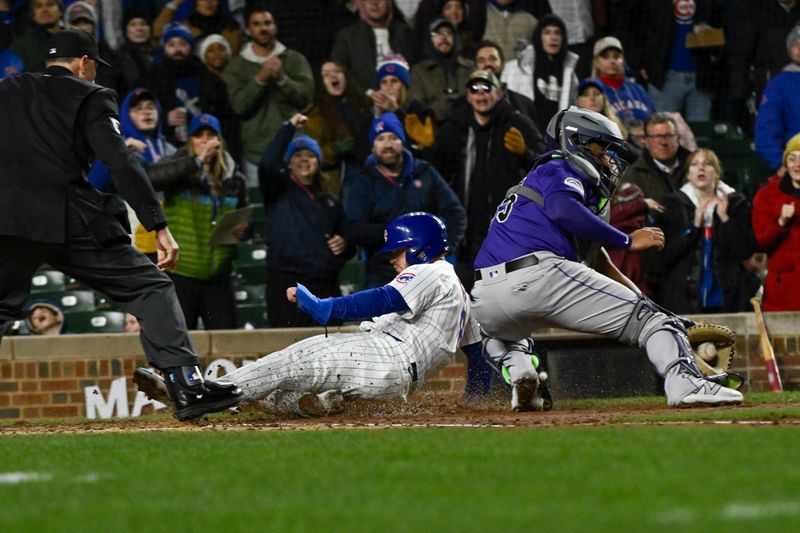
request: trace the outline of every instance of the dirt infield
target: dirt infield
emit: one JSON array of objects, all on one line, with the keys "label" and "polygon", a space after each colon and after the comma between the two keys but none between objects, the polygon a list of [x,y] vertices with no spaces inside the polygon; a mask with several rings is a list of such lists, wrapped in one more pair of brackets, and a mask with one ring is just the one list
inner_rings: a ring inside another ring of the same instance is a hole
[{"label": "dirt infield", "polygon": [[[335,416],[313,419],[279,417],[249,410],[238,413],[226,413],[203,418],[187,423],[181,423],[164,412],[135,419],[118,419],[103,421],[47,422],[19,422],[6,426],[0,426],[0,435],[50,433],[98,433],[155,431],[264,431],[446,427],[533,428],[548,428],[582,426],[607,426],[637,424],[738,424],[746,425],[763,424],[800,425],[800,416],[793,409],[790,413],[780,414],[788,408],[785,403],[749,405],[715,408],[703,407],[680,411],[649,398],[643,399],[642,405],[587,406],[585,402],[566,402],[562,406],[557,403],[553,411],[541,413],[512,413],[505,402],[466,403],[454,395],[438,393],[419,394],[408,402],[348,402],[344,413]],[[769,417],[746,417],[747,411],[775,410]],[[707,419],[692,417],[669,419],[683,413],[698,415],[709,414]]]}]

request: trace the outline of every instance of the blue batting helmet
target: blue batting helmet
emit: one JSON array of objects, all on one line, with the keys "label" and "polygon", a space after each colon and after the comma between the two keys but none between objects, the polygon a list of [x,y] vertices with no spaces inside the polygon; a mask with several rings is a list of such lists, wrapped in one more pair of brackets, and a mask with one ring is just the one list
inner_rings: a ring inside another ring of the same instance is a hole
[{"label": "blue batting helmet", "polygon": [[407,247],[406,258],[409,265],[427,263],[449,250],[447,242],[447,230],[441,219],[427,212],[415,212],[400,216],[390,222],[385,229],[385,244],[379,252],[388,252]]}]

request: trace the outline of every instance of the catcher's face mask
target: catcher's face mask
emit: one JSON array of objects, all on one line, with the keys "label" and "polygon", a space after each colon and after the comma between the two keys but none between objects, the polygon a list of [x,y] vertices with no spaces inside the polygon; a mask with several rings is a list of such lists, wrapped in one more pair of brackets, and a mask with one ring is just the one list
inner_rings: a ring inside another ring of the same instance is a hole
[{"label": "catcher's face mask", "polygon": [[612,142],[595,139],[591,139],[583,146],[578,145],[578,151],[588,159],[598,171],[600,177],[600,181],[608,197],[613,196],[615,190],[624,172],[632,161],[630,154],[624,147],[619,146]]},{"label": "catcher's face mask", "polygon": [[596,112],[572,106],[568,109],[560,112],[552,118],[545,132],[549,142],[557,147],[566,157],[571,166],[589,180],[599,189],[601,196],[611,198],[621,177],[627,167],[635,158],[636,154],[623,139],[618,126],[606,117]]}]

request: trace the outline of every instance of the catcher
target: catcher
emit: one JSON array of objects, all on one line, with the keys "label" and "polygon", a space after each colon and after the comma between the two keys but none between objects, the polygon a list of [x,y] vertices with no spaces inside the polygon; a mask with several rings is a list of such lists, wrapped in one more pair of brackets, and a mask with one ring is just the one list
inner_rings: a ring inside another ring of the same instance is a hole
[{"label": "catcher", "polygon": [[[686,328],[694,323],[657,308],[612,264],[603,246],[639,251],[664,247],[664,233],[658,228],[640,228],[628,236],[608,224],[609,206],[618,180],[634,156],[615,124],[600,114],[574,107],[559,112],[548,125],[546,137],[555,150],[542,155],[522,182],[510,190],[494,216],[487,236],[476,258],[472,308],[487,338],[484,345],[487,357],[507,374],[512,387],[512,409],[519,411],[538,410],[550,407],[541,390],[541,378],[536,369],[529,332],[542,327],[559,327],[611,336],[625,343],[643,347],[657,372],[664,377],[664,388],[669,406],[741,404],[743,394],[725,385],[733,382],[715,359],[704,374],[698,366]],[[732,331],[729,338],[714,345],[715,357],[733,350]],[[698,349],[703,342],[715,342],[717,338],[694,342]]]}]

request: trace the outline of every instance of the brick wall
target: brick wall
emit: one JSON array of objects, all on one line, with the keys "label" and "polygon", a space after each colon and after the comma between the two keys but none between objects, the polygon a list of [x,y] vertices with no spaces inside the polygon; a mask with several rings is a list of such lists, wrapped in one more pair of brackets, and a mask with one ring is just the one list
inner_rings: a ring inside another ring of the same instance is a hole
[{"label": "brick wall", "polygon": [[[86,387],[96,387],[106,395],[113,381],[123,377],[131,378],[134,368],[146,364],[136,335],[80,335],[39,338],[31,337],[5,338],[0,346],[0,419],[17,419],[86,417]],[[191,339],[205,366],[215,359],[227,359],[239,366],[242,362],[282,348],[302,338],[321,333],[321,329],[304,329],[207,332],[193,332]],[[746,376],[745,390],[753,392],[770,390],[760,353],[758,333],[751,313],[713,317],[713,321],[730,326],[739,334],[736,357],[733,370]],[[784,386],[788,390],[800,390],[800,313],[768,313],[765,320],[770,328]],[[428,379],[424,390],[450,391],[455,392],[463,390],[466,361],[460,353],[453,357],[450,363]],[[593,337],[559,330],[544,330],[539,336],[556,345],[567,346],[577,340],[584,342]],[[640,365],[643,372],[650,372],[650,367],[645,357],[631,359],[630,365]],[[132,379],[127,379],[128,402],[134,404],[136,392]],[[558,356],[556,347],[549,356]],[[353,331],[345,327],[342,331]]]}]

